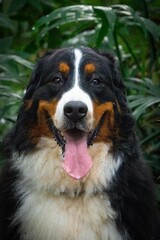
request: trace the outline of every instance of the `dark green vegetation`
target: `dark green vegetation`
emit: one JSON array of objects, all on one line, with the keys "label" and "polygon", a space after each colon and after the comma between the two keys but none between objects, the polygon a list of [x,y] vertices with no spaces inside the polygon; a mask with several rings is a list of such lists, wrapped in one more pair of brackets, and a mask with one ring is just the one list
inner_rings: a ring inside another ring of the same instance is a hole
[{"label": "dark green vegetation", "polygon": [[[117,57],[123,78],[127,87],[129,104],[137,121],[137,133],[140,139],[146,160],[147,160],[152,168],[154,179],[157,184],[159,202],[160,200],[160,97],[160,7],[158,4],[159,0],[126,0],[122,1],[88,0],[71,1],[64,0],[60,1],[46,0],[3,0],[0,4],[0,25],[1,29],[0,50],[0,114],[1,120],[0,124],[1,142],[3,137],[6,132],[12,125],[16,118],[18,108],[34,64],[38,57],[42,55],[48,49],[73,45],[85,45],[102,49],[108,50],[114,53]],[[4,162],[2,153],[0,163]]]}]

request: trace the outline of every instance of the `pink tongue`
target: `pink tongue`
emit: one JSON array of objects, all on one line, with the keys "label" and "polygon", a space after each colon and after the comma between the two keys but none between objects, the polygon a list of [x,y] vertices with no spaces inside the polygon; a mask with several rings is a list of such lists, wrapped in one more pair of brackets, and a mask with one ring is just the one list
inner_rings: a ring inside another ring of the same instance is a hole
[{"label": "pink tongue", "polygon": [[91,158],[88,153],[87,144],[87,136],[83,135],[82,137],[78,138],[71,137],[70,135],[66,134],[65,133],[65,138],[66,142],[65,149],[64,161],[62,165],[65,171],[72,177],[76,179],[80,179],[84,177],[89,171],[91,168],[93,164]]}]

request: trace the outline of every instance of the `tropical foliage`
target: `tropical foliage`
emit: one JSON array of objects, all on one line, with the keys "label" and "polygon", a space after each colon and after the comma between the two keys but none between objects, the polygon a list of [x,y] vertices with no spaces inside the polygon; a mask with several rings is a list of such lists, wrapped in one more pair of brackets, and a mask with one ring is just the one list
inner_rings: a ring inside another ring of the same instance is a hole
[{"label": "tropical foliage", "polygon": [[[47,0],[5,0],[0,3],[0,22],[2,39],[1,37],[0,41],[0,114],[1,120],[0,125],[1,141],[8,128],[12,125],[16,118],[17,111],[32,69],[36,59],[49,49],[58,47],[83,45],[103,49],[113,52],[117,57],[120,69],[127,88],[128,100],[130,106],[137,121],[137,130],[146,159],[152,168],[154,178],[157,184],[159,201],[160,199],[160,105],[160,71],[159,67],[160,61],[160,18],[158,0],[132,0],[115,1],[95,0],[68,1],[66,0],[59,1]],[[3,156],[1,153],[1,164],[4,160]]]}]

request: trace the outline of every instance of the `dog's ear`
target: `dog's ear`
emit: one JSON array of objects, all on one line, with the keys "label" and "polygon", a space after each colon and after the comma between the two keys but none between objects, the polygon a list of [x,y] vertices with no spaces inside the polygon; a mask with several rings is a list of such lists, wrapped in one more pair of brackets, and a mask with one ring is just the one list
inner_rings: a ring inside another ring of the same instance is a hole
[{"label": "dog's ear", "polygon": [[119,70],[119,68],[117,62],[115,58],[112,54],[108,53],[102,53],[103,56],[107,58],[108,68],[110,72],[111,81],[112,89],[112,90],[115,95],[116,102],[118,103],[120,107],[122,112],[126,112],[125,113],[129,111],[127,104],[126,95],[126,88],[123,82],[121,74]]},{"label": "dog's ear", "polygon": [[125,111],[123,112],[129,111],[127,103],[126,94],[126,88],[123,82],[122,78],[121,73],[120,73],[116,63],[115,61],[113,68],[114,66],[112,74],[112,83],[115,95],[116,96],[116,100],[120,107],[122,112]]},{"label": "dog's ear", "polygon": [[26,94],[25,92],[24,100],[27,100],[31,98],[33,94],[34,90],[35,92],[36,87],[38,87],[41,79],[42,73],[44,69],[44,65],[45,63],[47,64],[49,58],[53,53],[55,51],[48,51],[45,55],[40,58],[35,66],[34,70],[33,71],[28,85],[26,89]]},{"label": "dog's ear", "polygon": [[114,145],[118,150],[118,147],[122,146],[121,144],[125,143],[126,146],[126,139],[130,140],[131,141],[129,142],[134,141],[135,137],[134,132],[135,125],[135,121],[127,104],[126,93],[126,89],[122,79],[122,77],[118,67],[116,59],[109,53],[104,53],[106,54],[102,54],[107,58],[107,66],[108,70],[110,73],[110,82],[112,86],[112,90],[115,96],[115,101],[114,110],[116,121],[116,135],[113,139]]}]

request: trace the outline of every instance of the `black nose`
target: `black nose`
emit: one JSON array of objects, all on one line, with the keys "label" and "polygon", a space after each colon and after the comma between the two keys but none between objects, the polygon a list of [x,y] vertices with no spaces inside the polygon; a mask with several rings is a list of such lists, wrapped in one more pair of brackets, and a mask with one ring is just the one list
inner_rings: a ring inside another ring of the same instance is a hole
[{"label": "black nose", "polygon": [[86,115],[88,110],[87,105],[80,101],[71,101],[67,103],[66,103],[64,107],[64,115],[68,118],[75,122],[76,122],[83,119]]}]

